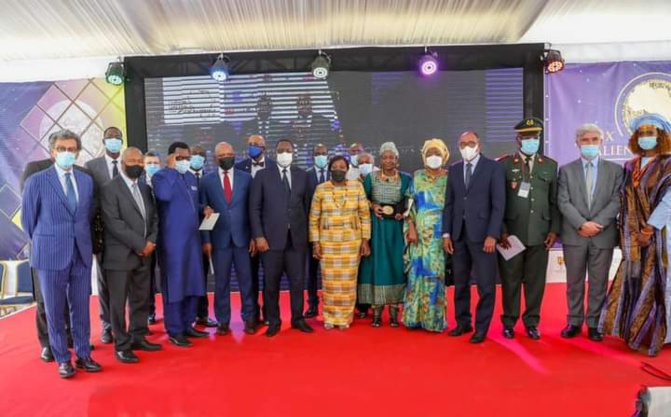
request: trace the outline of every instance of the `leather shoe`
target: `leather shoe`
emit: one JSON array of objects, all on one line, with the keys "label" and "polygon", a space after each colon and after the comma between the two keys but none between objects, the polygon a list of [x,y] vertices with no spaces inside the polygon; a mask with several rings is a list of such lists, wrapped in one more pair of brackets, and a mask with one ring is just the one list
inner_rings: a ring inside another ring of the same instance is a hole
[{"label": "leather shoe", "polygon": [[359,319],[365,319],[367,316],[367,312],[365,311],[359,311],[356,313],[356,317]]},{"label": "leather shoe", "polygon": [[568,324],[562,331],[561,333],[561,337],[564,338],[572,338],[576,336],[581,333],[581,326],[577,326],[572,324]]},{"label": "leather shoe", "polygon": [[254,320],[247,320],[245,323],[244,329],[244,333],[250,335],[251,335],[255,334],[258,328],[258,323]]},{"label": "leather shoe", "polygon": [[218,323],[214,320],[208,317],[199,317],[200,318],[197,318],[195,324],[199,325],[212,328],[218,326]]},{"label": "leather shoe", "polygon": [[47,363],[52,362],[55,360],[52,352],[50,347],[43,347],[41,351],[40,359]]},{"label": "leather shoe", "polygon": [[276,325],[269,325],[267,330],[266,331],[266,336],[269,337],[273,337],[279,333],[280,329],[280,325],[278,324]]},{"label": "leather shoe", "polygon": [[70,361],[67,362],[59,364],[58,372],[60,377],[65,379],[73,377],[75,374],[75,370]]},{"label": "leather shoe", "polygon": [[305,318],[312,318],[317,316],[318,312],[318,307],[315,305],[310,305],[304,315]]},{"label": "leather shoe", "polygon": [[132,350],[124,350],[122,351],[116,351],[115,354],[116,357],[120,362],[128,364],[137,363],[139,362],[139,358],[134,354]]},{"label": "leather shoe", "polygon": [[201,331],[196,329],[192,327],[189,327],[184,333],[186,337],[193,338],[204,338],[209,336],[208,332]]},{"label": "leather shoe", "polygon": [[475,333],[474,333],[470,340],[470,343],[474,344],[478,344],[484,342],[486,335],[485,333],[477,332]]},{"label": "leather shoe", "polygon": [[136,340],[132,342],[131,347],[132,350],[147,351],[158,351],[162,350],[162,345],[155,343],[150,342],[144,338],[142,339]]},{"label": "leather shoe", "polygon": [[109,344],[113,343],[113,338],[111,330],[107,329],[106,330],[104,329],[101,335],[101,342],[104,344]]},{"label": "leather shoe", "polygon": [[293,323],[292,323],[291,327],[305,333],[310,333],[314,332],[313,328],[307,324],[304,320],[300,320]]},{"label": "leather shoe", "polygon": [[504,327],[502,333],[505,339],[512,339],[515,337],[515,333],[513,328],[511,327]]},{"label": "leather shoe", "polygon": [[229,334],[230,331],[229,326],[228,324],[219,324],[216,331],[217,335],[223,336]]},{"label": "leather shoe", "polygon": [[526,328],[526,332],[529,338],[531,338],[533,340],[539,340],[541,337],[541,335],[537,328],[533,326],[531,326]]},{"label": "leather shoe", "polygon": [[82,369],[87,372],[92,373],[99,372],[102,370],[102,366],[98,363],[94,361],[90,356],[86,358],[79,358],[75,361],[75,365],[77,369]]},{"label": "leather shoe", "polygon": [[178,347],[192,347],[193,343],[189,340],[182,334],[177,335],[169,337],[169,342]]},{"label": "leather shoe", "polygon": [[464,325],[458,324],[457,327],[448,332],[448,335],[454,337],[463,335],[469,333],[473,331],[473,329],[471,325]]},{"label": "leather shoe", "polygon": [[594,328],[590,327],[588,329],[588,338],[593,341],[598,342],[604,341],[603,340],[603,334],[599,332],[598,328]]}]

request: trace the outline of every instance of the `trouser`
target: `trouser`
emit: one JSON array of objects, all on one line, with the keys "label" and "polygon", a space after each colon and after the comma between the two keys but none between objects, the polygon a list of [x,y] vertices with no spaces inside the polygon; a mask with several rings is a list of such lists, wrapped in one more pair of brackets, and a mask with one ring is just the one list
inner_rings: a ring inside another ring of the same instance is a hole
[{"label": "trouser", "polygon": [[[115,336],[115,347],[116,351],[130,350],[132,341],[142,340],[148,332],[149,301],[150,285],[150,261],[145,261],[141,266],[130,271],[107,270],[108,285],[110,296],[110,316],[112,328]],[[126,305],[128,301],[130,323],[128,327],[126,321]]]},{"label": "trouser", "polygon": [[[38,276],[38,270],[34,269],[31,269],[31,276],[34,295],[36,303],[36,328],[39,342],[43,349],[50,346],[48,329],[46,311]],[[68,342],[69,345],[72,340],[72,336],[70,326],[70,322],[69,305],[66,298],[64,312],[63,310],[65,329]]]},{"label": "trouser", "polygon": [[[261,292],[262,302],[263,300],[262,306],[259,302],[260,285],[261,277],[260,279],[261,258],[261,254],[257,254],[250,259],[251,273],[252,295],[255,311],[255,316],[259,321],[261,317],[265,318],[267,317],[266,310],[265,292]],[[264,277],[265,275],[265,267],[264,269]]]},{"label": "trouser", "polygon": [[201,318],[205,319],[209,317],[209,302],[207,292],[207,288],[208,278],[210,267],[210,260],[207,255],[203,254],[202,260],[203,264],[203,271],[204,281],[205,295],[198,298],[197,311],[197,318]]},{"label": "trouser", "polygon": [[314,258],[313,255],[312,245],[310,245],[308,251],[308,269],[307,280],[306,284],[308,295],[308,303],[310,307],[317,307],[319,303],[318,291],[319,287],[318,276],[318,272],[320,268],[320,261]]},{"label": "trouser", "polygon": [[166,302],[167,298],[164,299],[164,322],[167,333],[172,337],[184,334],[188,328],[192,326],[193,321],[195,320],[198,301],[199,296],[185,296],[182,300],[173,302]]},{"label": "trouser", "polygon": [[213,259],[215,274],[215,290],[214,305],[215,315],[218,323],[228,325],[231,318],[230,287],[231,273],[234,266],[238,282],[241,298],[241,316],[244,322],[255,318],[255,308],[252,291],[250,255],[247,247],[230,247],[225,249],[214,249],[212,259]]},{"label": "trouser", "polygon": [[100,312],[101,325],[103,330],[111,330],[109,299],[109,291],[105,272],[102,268],[102,255],[98,254],[96,258],[98,264],[97,273],[97,278]]}]

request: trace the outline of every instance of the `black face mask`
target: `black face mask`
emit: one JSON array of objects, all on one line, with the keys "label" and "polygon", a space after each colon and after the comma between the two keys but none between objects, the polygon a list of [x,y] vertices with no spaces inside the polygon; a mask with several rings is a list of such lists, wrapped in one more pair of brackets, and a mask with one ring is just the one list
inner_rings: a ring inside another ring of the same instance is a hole
[{"label": "black face mask", "polygon": [[218,159],[219,165],[224,171],[227,171],[233,168],[235,161],[235,157],[223,157],[223,158]]},{"label": "black face mask", "polygon": [[125,167],[125,170],[127,177],[134,180],[140,177],[144,171],[143,167],[139,165],[130,165]]},{"label": "black face mask", "polygon": [[345,171],[337,170],[332,170],[331,173],[331,179],[335,182],[339,183],[344,181],[346,177],[346,173]]}]

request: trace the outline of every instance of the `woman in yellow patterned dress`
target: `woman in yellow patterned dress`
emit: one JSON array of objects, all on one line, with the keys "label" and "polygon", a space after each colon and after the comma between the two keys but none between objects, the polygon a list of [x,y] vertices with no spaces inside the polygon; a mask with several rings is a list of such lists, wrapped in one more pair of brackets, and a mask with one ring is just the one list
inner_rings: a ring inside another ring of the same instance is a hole
[{"label": "woman in yellow patterned dress", "polygon": [[323,315],[325,329],[329,330],[336,326],[342,329],[348,328],[353,318],[357,287],[357,276],[360,258],[370,254],[369,242],[371,231],[369,204],[363,188],[359,181],[347,181],[345,177],[349,167],[348,161],[343,156],[335,156],[329,161],[330,180],[319,185],[316,189],[312,202],[309,218],[310,240],[313,244],[313,256],[320,260],[322,280]]}]

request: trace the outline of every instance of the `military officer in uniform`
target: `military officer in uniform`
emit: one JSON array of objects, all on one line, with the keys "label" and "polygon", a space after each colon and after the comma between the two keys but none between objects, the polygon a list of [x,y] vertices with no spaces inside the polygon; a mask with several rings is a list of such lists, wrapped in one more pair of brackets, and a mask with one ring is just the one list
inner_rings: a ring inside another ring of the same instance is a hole
[{"label": "military officer in uniform", "polygon": [[560,230],[560,214],[557,203],[558,178],[557,173],[557,162],[540,154],[539,148],[543,125],[539,119],[531,117],[523,120],[514,127],[517,134],[518,152],[498,159],[506,172],[506,207],[500,245],[505,248],[510,247],[509,236],[515,235],[527,249],[507,261],[499,254],[499,268],[501,276],[503,299],[503,313],[501,317],[504,328],[503,333],[504,337],[510,339],[514,338],[514,327],[520,315],[520,292],[523,284],[526,308],[522,318],[528,336],[535,340],[540,339],[539,324],[541,304],[544,292],[549,249],[553,246]]}]

